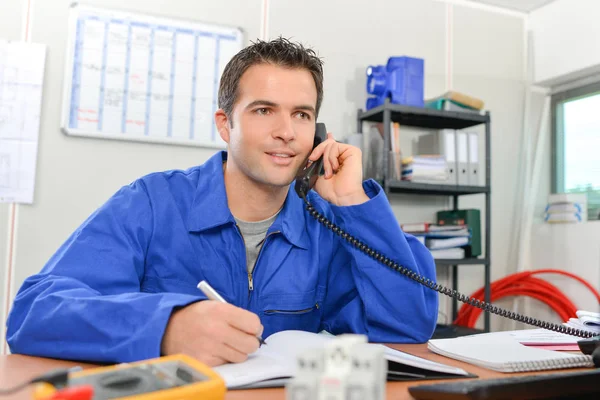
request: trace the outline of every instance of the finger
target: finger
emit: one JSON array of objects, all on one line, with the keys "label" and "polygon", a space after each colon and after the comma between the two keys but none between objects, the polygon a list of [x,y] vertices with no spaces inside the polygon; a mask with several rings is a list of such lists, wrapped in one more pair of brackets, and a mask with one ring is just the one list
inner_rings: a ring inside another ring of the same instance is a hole
[{"label": "finger", "polygon": [[314,161],[315,161],[320,158],[322,154],[323,154],[325,149],[329,144],[331,141],[335,142],[335,141],[332,134],[328,133],[327,138],[327,139],[314,148],[309,157],[309,160]]},{"label": "finger", "polygon": [[220,343],[216,348],[216,355],[221,358],[227,362],[234,363],[240,363],[244,361],[248,358],[248,355],[237,350],[229,346],[224,343]]},{"label": "finger", "polygon": [[[245,354],[250,354],[257,350],[259,346],[259,343],[255,336],[242,331],[236,328],[229,326],[222,334],[222,339],[225,344],[236,350]],[[260,335],[262,333],[262,329],[256,334]]]},{"label": "finger", "polygon": [[342,144],[339,144],[339,152],[338,159],[341,164],[344,164],[349,158],[354,157],[358,157],[360,160],[360,153],[357,153],[355,148],[351,146]]},{"label": "finger", "polygon": [[333,144],[329,154],[329,158],[332,168],[333,172],[336,172],[339,168],[340,165],[338,159],[340,152],[340,146],[336,143],[334,144]]},{"label": "finger", "polygon": [[332,169],[331,162],[329,156],[329,155],[331,151],[332,143],[329,143],[325,149],[323,155],[323,164],[325,171],[325,177],[326,179],[332,176]]},{"label": "finger", "polygon": [[309,160],[314,161],[318,159],[322,156],[325,149],[328,144],[328,141],[324,141],[312,150],[311,154],[309,156]]},{"label": "finger", "polygon": [[227,361],[222,358],[217,356],[212,355],[210,356],[196,356],[195,358],[211,367],[214,367],[222,365],[227,363]]},{"label": "finger", "polygon": [[225,314],[225,318],[227,322],[231,326],[249,334],[256,335],[261,331],[262,327],[259,317],[255,314],[251,312],[235,306],[230,305],[231,307],[227,308]]},{"label": "finger", "polygon": [[188,346],[187,350],[181,351],[182,353],[187,354],[210,366],[215,366],[224,364],[228,361],[225,360],[216,353],[215,350],[220,343],[215,337],[205,336],[201,338],[199,336],[200,341],[196,340],[194,344],[190,343],[191,346]]}]

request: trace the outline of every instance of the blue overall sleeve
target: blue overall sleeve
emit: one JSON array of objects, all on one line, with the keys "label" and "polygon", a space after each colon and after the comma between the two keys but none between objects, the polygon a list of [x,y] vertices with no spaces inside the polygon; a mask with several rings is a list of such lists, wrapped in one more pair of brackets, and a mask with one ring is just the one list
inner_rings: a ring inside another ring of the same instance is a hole
[{"label": "blue overall sleeve", "polygon": [[162,338],[173,309],[204,298],[200,292],[198,297],[173,293],[144,293],[142,289],[146,252],[155,229],[151,203],[142,180],[122,188],[84,222],[58,250],[39,273],[27,279],[19,290],[7,322],[7,340],[12,353],[97,362],[127,362],[159,356]]},{"label": "blue overall sleeve", "polygon": [[[322,328],[334,334],[349,332],[367,334],[370,341],[394,343],[424,343],[430,338],[435,328],[438,309],[438,294],[433,291],[375,260],[336,235],[333,244],[337,248],[331,262],[328,279],[328,288],[324,303]],[[362,204],[353,206],[331,206],[335,221],[338,226],[373,249],[413,271],[432,280],[436,280],[435,262],[429,250],[413,236],[403,233],[381,186],[372,180],[364,181],[363,186],[370,200]]]}]

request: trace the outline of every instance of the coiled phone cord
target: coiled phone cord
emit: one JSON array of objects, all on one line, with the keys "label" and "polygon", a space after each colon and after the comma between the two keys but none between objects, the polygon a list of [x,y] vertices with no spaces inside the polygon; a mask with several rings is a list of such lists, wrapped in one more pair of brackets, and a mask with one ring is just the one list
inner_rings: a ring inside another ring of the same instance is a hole
[{"label": "coiled phone cord", "polygon": [[417,282],[435,291],[472,306],[497,315],[534,326],[565,334],[571,335],[584,338],[590,338],[596,335],[591,332],[552,323],[525,316],[493,305],[477,299],[472,298],[457,291],[436,283],[430,279],[423,276],[401,265],[382,254],[374,250],[337,226],[316,210],[302,192],[302,197],[311,216],[321,223],[333,232],[366,254],[383,264]]}]

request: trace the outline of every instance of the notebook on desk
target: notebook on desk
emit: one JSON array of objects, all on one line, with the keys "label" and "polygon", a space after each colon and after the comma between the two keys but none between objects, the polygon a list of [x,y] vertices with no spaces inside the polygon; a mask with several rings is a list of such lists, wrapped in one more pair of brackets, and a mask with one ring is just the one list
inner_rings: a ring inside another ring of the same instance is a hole
[{"label": "notebook on desk", "polygon": [[449,339],[433,339],[428,342],[428,348],[438,354],[485,368],[501,372],[520,372],[583,367],[593,367],[592,357],[588,355],[564,353],[525,346],[520,343],[513,337],[503,332],[497,332],[472,335]]},{"label": "notebook on desk", "polygon": [[[265,387],[282,387],[289,379],[295,375],[297,355],[309,349],[323,346],[333,336],[302,331],[289,330],[276,333],[270,336],[265,340],[267,344],[262,346],[245,361],[241,363],[221,365],[213,368],[224,379],[228,389],[241,389]],[[431,361],[418,357],[384,346],[386,359],[388,360],[388,374],[387,379],[395,381],[404,380],[417,381],[415,380],[477,377],[462,369]]]}]

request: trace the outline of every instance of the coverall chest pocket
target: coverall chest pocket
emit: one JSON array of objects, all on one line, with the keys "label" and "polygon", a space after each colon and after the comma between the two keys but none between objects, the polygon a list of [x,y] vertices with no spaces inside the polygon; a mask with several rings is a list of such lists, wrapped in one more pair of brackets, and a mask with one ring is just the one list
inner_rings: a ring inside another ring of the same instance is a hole
[{"label": "coverall chest pocket", "polygon": [[261,321],[264,327],[263,338],[275,333],[284,330],[300,330],[314,332],[318,331],[321,321],[321,305],[323,297],[320,290],[313,290],[308,292],[299,294],[282,294],[265,296],[261,301]]}]

